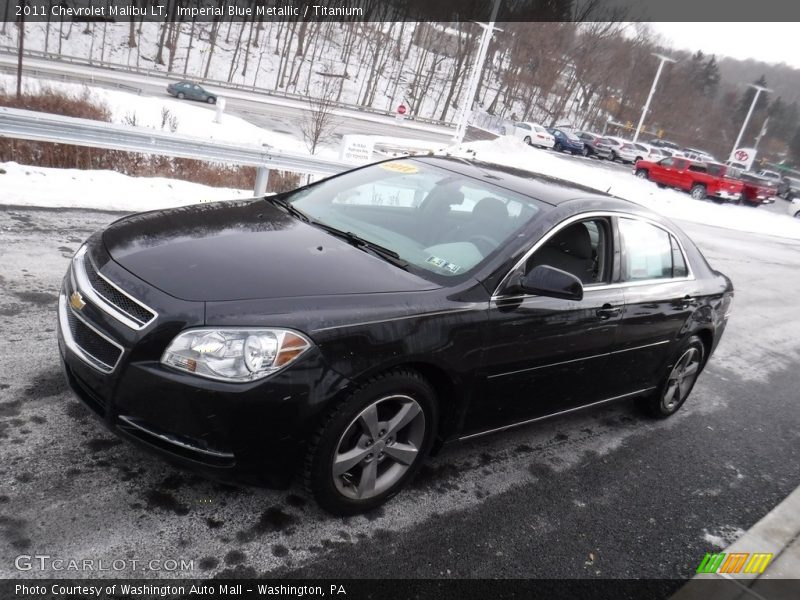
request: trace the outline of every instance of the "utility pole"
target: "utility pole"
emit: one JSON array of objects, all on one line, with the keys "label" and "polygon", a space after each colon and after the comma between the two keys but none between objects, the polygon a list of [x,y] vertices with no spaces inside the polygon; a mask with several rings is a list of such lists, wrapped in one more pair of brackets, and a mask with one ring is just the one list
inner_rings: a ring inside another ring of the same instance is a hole
[{"label": "utility pole", "polygon": [[24,45],[25,23],[25,12],[27,0],[23,0],[21,9],[19,24],[18,22],[19,32],[18,61],[17,78],[17,90],[16,94],[18,100],[21,99],[22,93],[22,81],[23,59]]},{"label": "utility pole", "polygon": [[771,89],[755,84],[747,84],[756,90],[753,100],[732,149],[731,154],[735,152],[739,146],[741,140],[754,110],[761,92],[772,92]]},{"label": "utility pole", "polygon": [[467,91],[459,118],[456,131],[454,138],[455,143],[462,143],[467,125],[467,123],[474,101],[492,34],[494,29],[495,21],[499,8],[500,0],[494,0],[489,24],[477,23],[483,28],[483,32],[476,60],[473,66]]},{"label": "utility pole", "polygon": [[676,60],[666,56],[654,53],[653,55],[659,58],[660,62],[648,96],[633,138],[633,142],[637,142],[642,127],[659,79],[664,65],[667,62],[677,62]]}]

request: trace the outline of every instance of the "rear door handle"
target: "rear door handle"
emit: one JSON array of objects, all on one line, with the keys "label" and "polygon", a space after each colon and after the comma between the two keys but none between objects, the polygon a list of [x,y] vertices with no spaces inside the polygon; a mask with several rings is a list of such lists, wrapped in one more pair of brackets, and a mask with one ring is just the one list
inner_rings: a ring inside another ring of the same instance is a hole
[{"label": "rear door handle", "polygon": [[597,317],[604,320],[619,315],[621,311],[621,306],[613,306],[610,304],[604,304],[601,308],[597,309],[596,312]]}]

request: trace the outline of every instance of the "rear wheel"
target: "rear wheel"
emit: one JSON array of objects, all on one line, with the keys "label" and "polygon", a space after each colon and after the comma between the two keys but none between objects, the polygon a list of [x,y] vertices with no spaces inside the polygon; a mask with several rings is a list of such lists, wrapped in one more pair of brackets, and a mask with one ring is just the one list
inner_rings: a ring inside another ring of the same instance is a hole
[{"label": "rear wheel", "polygon": [[331,413],[310,442],[305,464],[305,484],[320,506],[334,515],[353,515],[374,509],[396,495],[417,473],[434,440],[438,417],[434,390],[420,375],[411,370],[397,370],[375,378],[354,393]]},{"label": "rear wheel", "polygon": [[563,148],[560,142],[556,142],[554,145],[553,149],[557,152],[562,152]]},{"label": "rear wheel", "polygon": [[178,100],[179,99],[183,99],[185,98],[185,94],[183,92],[179,92],[177,95]]},{"label": "rear wheel", "polygon": [[635,172],[636,177],[643,179],[647,179],[648,177],[648,171],[645,169],[639,169]]},{"label": "rear wheel", "polygon": [[585,145],[581,152],[584,157],[588,157],[590,154],[591,153],[589,148],[586,146]]},{"label": "rear wheel", "polygon": [[690,193],[691,197],[697,200],[701,200],[705,199],[707,195],[707,191],[705,186],[701,184],[694,184],[691,188]]},{"label": "rear wheel", "polygon": [[657,418],[665,418],[674,414],[685,402],[691,392],[704,363],[705,353],[705,348],[699,336],[691,336],[681,346],[670,365],[668,373],[655,393],[639,400],[640,406],[650,415]]},{"label": "rear wheel", "polygon": [[531,145],[532,144],[532,140],[530,136],[525,136],[524,141],[527,145]]},{"label": "rear wheel", "polygon": [[210,104],[214,104],[216,103],[216,99],[213,97],[208,97],[207,99],[207,103]]}]

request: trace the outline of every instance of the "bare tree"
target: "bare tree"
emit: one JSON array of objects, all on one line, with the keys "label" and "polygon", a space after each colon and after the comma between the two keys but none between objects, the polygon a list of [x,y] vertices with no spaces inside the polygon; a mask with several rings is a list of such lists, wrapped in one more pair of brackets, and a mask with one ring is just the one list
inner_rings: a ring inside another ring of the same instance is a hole
[{"label": "bare tree", "polygon": [[334,99],[336,94],[334,79],[323,74],[323,81],[318,89],[320,93],[318,97],[308,97],[309,108],[305,113],[305,118],[301,125],[301,131],[305,142],[310,152],[314,155],[319,145],[332,139],[334,131],[338,125],[333,114],[335,103]]}]

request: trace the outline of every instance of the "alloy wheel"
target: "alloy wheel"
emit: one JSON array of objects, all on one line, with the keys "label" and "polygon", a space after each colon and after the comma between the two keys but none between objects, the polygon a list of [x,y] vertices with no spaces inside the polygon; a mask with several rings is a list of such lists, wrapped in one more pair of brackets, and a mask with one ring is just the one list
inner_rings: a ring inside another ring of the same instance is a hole
[{"label": "alloy wheel", "polygon": [[672,412],[680,406],[689,394],[693,384],[699,373],[700,361],[700,352],[695,347],[689,347],[675,364],[669,376],[665,391],[662,397],[662,407],[667,412]]},{"label": "alloy wheel", "polygon": [[348,498],[362,500],[374,497],[388,490],[402,478],[417,458],[425,438],[426,424],[424,411],[417,401],[407,395],[394,395],[384,397],[370,404],[352,420],[338,442],[331,467],[334,484],[339,493]]}]

